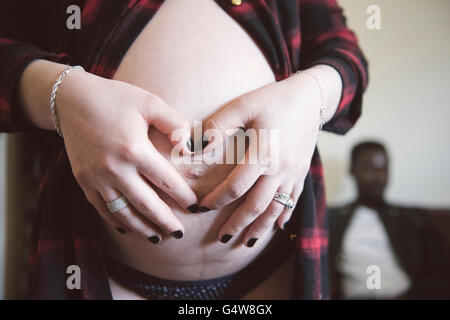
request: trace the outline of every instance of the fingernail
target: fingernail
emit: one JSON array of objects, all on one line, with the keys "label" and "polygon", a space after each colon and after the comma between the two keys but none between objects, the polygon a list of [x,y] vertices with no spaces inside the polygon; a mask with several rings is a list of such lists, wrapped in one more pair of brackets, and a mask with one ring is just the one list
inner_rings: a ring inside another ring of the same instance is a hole
[{"label": "fingernail", "polygon": [[124,234],[126,233],[126,230],[124,228],[118,227],[116,229],[119,233]]},{"label": "fingernail", "polygon": [[258,239],[256,238],[252,238],[248,240],[246,244],[248,248],[249,247],[253,247],[256,242]]},{"label": "fingernail", "polygon": [[[215,141],[215,137],[213,135],[210,139],[206,138],[205,138],[206,140],[202,142],[202,150],[207,149],[211,149],[211,147],[209,146],[213,145],[214,141]],[[205,143],[206,141],[206,145]]]},{"label": "fingernail", "polygon": [[226,243],[234,236],[230,234],[226,234],[222,236],[220,240],[222,243]]},{"label": "fingernail", "polygon": [[187,210],[191,212],[192,213],[197,213],[199,210],[199,206],[196,204],[194,204],[192,205],[188,207],[187,206]]},{"label": "fingernail", "polygon": [[187,149],[191,151],[192,152],[194,152],[194,146],[192,140],[192,138],[188,138],[188,140],[186,142]]},{"label": "fingernail", "polygon": [[202,150],[209,144],[209,140],[205,137],[203,137],[202,142]]},{"label": "fingernail", "polygon": [[211,210],[207,207],[203,206],[202,206],[198,209],[202,212],[207,212]]},{"label": "fingernail", "polygon": [[183,236],[183,232],[180,230],[178,230],[171,233],[171,235],[177,239],[181,239]]},{"label": "fingernail", "polygon": [[283,225],[283,230],[286,230],[287,226],[288,223],[286,221]]},{"label": "fingernail", "polygon": [[152,236],[148,238],[147,239],[154,244],[158,244],[160,240],[161,239],[157,236]]}]

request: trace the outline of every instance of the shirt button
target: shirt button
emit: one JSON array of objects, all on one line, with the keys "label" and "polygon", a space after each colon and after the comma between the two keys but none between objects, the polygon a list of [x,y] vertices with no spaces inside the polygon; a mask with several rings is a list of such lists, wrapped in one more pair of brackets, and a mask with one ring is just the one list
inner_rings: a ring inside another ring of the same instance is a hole
[{"label": "shirt button", "polygon": [[232,4],[238,6],[236,5],[241,5],[242,1],[240,0],[231,0],[231,2]]}]

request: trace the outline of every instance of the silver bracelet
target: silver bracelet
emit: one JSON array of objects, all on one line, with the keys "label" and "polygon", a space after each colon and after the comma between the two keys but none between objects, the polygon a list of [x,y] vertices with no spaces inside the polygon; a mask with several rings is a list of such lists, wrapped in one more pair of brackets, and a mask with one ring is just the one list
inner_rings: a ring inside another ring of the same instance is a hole
[{"label": "silver bracelet", "polygon": [[50,108],[52,119],[54,126],[55,127],[58,134],[62,137],[63,137],[60,127],[59,122],[58,116],[56,110],[55,103],[55,99],[57,91],[60,85],[64,79],[67,74],[71,71],[75,69],[79,69],[83,71],[84,71],[83,67],[79,66],[67,66],[66,68],[60,75],[57,79],[54,85],[53,85],[50,97]]},{"label": "silver bracelet", "polygon": [[319,131],[322,131],[322,129],[325,123],[326,102],[326,99],[324,87],[321,80],[315,74],[308,70],[299,70],[294,73],[296,74],[304,74],[308,75],[314,79],[319,87],[321,99],[320,106],[320,114],[321,122],[319,126]]}]

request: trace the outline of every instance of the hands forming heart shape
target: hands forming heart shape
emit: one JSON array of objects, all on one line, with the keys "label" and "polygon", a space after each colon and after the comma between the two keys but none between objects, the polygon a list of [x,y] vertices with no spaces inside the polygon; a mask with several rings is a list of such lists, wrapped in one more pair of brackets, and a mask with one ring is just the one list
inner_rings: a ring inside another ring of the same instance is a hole
[{"label": "hands forming heart shape", "polygon": [[[122,81],[105,79],[85,72],[74,71],[59,93],[58,100],[60,125],[73,174],[90,202],[104,219],[122,233],[132,229],[154,243],[159,243],[161,233],[170,234],[176,238],[182,238],[184,227],[165,202],[161,200],[146,180],[150,182],[188,211],[193,212],[203,212],[219,209],[242,197],[246,199],[234,211],[218,232],[217,239],[225,243],[248,226],[243,242],[250,247],[270,228],[277,224],[282,230],[293,212],[279,201],[272,201],[276,192],[288,195],[295,203],[300,196],[316,145],[320,124],[323,119],[320,111],[321,93],[315,81],[307,76],[295,75],[278,82],[271,83],[242,95],[221,108],[206,120],[203,133],[209,143],[201,150],[192,150],[191,133],[191,124],[183,115],[154,94]],[[245,155],[222,182],[200,200],[173,165],[157,151],[148,138],[148,130],[151,125],[169,137],[173,146],[184,154],[199,152],[204,155],[210,155],[224,143],[226,137],[243,129],[250,140]],[[126,197],[131,205],[111,214],[105,204],[122,196]],[[334,94],[327,96],[334,106],[327,117],[335,113],[341,91],[334,90]],[[330,76],[330,66],[311,67],[325,79]],[[78,95],[82,88],[83,96]]]}]

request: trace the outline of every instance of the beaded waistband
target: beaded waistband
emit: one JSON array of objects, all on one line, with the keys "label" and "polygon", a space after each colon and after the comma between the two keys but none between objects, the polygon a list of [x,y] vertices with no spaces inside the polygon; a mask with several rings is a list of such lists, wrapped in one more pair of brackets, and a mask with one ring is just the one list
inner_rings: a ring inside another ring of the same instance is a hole
[{"label": "beaded waistband", "polygon": [[151,300],[235,300],[243,297],[267,278],[293,253],[294,246],[293,242],[289,240],[288,234],[283,232],[275,245],[259,254],[247,267],[235,273],[222,277],[213,279],[194,281],[178,281],[160,278],[143,273],[117,261],[107,256],[104,257],[105,266],[108,273],[111,277],[124,286],[134,291],[144,297]]}]

